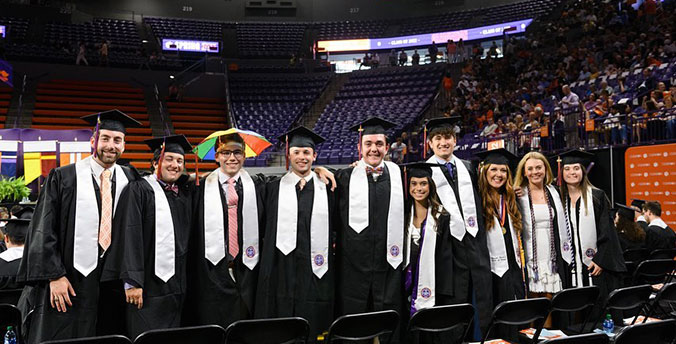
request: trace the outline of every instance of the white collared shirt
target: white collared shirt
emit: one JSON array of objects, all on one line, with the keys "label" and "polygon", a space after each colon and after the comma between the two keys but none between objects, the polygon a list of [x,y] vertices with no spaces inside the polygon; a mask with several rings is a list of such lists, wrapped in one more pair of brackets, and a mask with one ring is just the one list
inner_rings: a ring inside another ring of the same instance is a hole
[{"label": "white collared shirt", "polygon": [[[290,174],[290,178],[292,178],[294,185],[297,185],[301,178],[299,175],[292,171]],[[309,174],[307,176],[301,177],[306,181],[306,185],[312,181],[312,176],[313,175]]]},{"label": "white collared shirt", "polygon": [[[101,180],[100,180],[102,172],[106,169],[94,160],[93,156],[90,161],[91,171],[92,169],[92,174],[98,186],[100,187]],[[110,172],[114,171],[115,165],[114,163],[110,168],[107,168],[112,171]],[[111,175],[111,179],[112,181],[113,174],[112,172]]]},{"label": "white collared shirt", "polygon": [[239,179],[241,175],[239,171],[232,177],[231,177],[226,174],[219,168],[218,171],[218,175],[219,183],[221,186],[224,192],[226,200],[228,199],[227,190],[227,181],[229,181],[233,177],[235,181],[239,180]]}]

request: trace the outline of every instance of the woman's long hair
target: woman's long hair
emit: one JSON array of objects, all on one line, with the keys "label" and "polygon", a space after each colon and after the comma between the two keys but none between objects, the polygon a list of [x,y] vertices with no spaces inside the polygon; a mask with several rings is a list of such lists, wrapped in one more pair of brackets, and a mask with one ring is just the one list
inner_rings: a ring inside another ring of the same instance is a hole
[{"label": "woman's long hair", "polygon": [[520,161],[517,168],[514,182],[513,186],[514,185],[522,187],[527,185],[528,180],[525,176],[525,163],[530,159],[536,159],[540,160],[544,163],[545,167],[545,177],[544,184],[545,186],[551,184],[554,178],[551,167],[547,159],[543,154],[538,152],[533,151],[524,155]]},{"label": "woman's long hair", "polygon": [[625,236],[629,241],[634,242],[643,242],[646,235],[644,231],[637,223],[622,216],[617,215],[618,219],[616,226],[618,233]]},{"label": "woman's long hair", "polygon": [[[581,164],[582,175],[582,179],[578,187],[580,189],[581,195],[585,205],[589,204],[589,202],[594,200],[588,200],[587,194],[589,190],[595,188],[591,183],[588,178],[585,168]],[[565,179],[563,179],[559,188],[560,192],[560,196],[564,205],[567,204],[567,199],[569,195],[568,189],[568,185],[565,181]],[[588,210],[585,206],[585,212]],[[563,166],[560,168],[564,168]]]},{"label": "woman's long hair", "polygon": [[[440,216],[446,212],[439,198],[436,190],[436,186],[434,182],[431,177],[426,177],[429,187],[429,193],[427,199],[428,203],[426,207],[431,208],[431,214],[436,221],[438,222]],[[415,201],[411,195],[410,197],[410,183],[411,177],[409,177],[407,181],[408,185],[407,191],[408,189],[409,191],[406,196],[405,213],[405,225],[407,229],[413,216],[412,211],[412,207]]]},{"label": "woman's long hair", "polygon": [[507,166],[507,177],[505,183],[497,190],[490,185],[487,178],[487,172],[493,164],[480,164],[479,187],[479,191],[481,196],[486,230],[490,230],[493,226],[495,216],[499,218],[497,210],[500,206],[500,195],[503,195],[508,213],[513,227],[517,233],[522,231],[522,220],[520,211],[519,211],[513,186],[511,169]]}]

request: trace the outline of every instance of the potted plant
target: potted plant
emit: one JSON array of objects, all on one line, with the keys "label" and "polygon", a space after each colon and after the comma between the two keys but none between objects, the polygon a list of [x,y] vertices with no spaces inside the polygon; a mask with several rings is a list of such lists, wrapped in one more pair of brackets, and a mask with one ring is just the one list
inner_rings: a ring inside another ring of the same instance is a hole
[{"label": "potted plant", "polygon": [[4,178],[0,179],[0,203],[16,203],[20,202],[26,198],[30,195],[31,191],[25,184],[24,177],[17,178],[13,177],[9,178]]}]

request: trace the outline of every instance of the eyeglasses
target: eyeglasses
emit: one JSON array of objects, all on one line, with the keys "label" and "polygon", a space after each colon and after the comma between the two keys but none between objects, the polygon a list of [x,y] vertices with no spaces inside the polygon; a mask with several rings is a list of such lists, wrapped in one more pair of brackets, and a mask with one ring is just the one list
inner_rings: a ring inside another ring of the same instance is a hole
[{"label": "eyeglasses", "polygon": [[243,157],[243,153],[244,154],[242,150],[232,150],[234,151],[226,150],[222,150],[217,152],[219,153],[217,154],[223,154],[226,158],[230,157],[231,154],[235,156],[235,158],[239,158]]}]

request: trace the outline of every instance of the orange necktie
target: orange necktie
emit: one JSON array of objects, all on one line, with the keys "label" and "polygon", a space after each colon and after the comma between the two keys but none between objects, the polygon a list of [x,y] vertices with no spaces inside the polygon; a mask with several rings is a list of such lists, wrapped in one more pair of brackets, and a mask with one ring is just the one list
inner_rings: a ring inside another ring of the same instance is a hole
[{"label": "orange necktie", "polygon": [[101,173],[101,186],[100,190],[101,196],[101,214],[99,232],[99,243],[105,252],[109,247],[111,243],[112,212],[112,200],[110,176],[111,176],[111,171],[107,169]]}]

